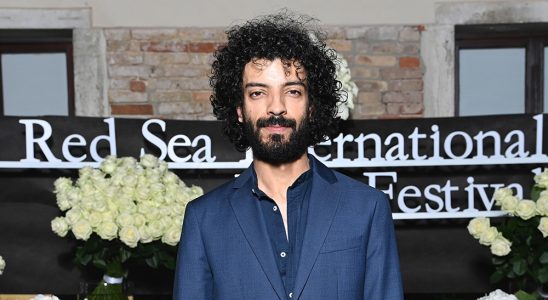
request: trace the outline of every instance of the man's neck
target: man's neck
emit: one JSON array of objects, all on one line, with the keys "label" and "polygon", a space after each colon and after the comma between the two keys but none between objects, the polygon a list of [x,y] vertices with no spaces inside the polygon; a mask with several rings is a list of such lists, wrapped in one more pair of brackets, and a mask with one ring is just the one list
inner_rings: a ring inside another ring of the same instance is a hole
[{"label": "man's neck", "polygon": [[310,169],[309,160],[307,155],[305,152],[300,158],[293,162],[279,165],[273,165],[260,160],[254,159],[254,168],[257,175],[257,179],[258,187],[269,196],[280,199],[280,197],[285,198],[288,187],[292,185],[297,179],[301,175],[305,172]]}]

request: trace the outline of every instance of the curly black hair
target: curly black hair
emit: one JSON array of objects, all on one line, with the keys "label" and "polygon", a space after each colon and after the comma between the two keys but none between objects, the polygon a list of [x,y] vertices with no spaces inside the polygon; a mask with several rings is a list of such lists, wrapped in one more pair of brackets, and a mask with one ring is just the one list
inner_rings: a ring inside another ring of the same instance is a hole
[{"label": "curly black hair", "polygon": [[261,59],[274,60],[278,58],[285,62],[293,62],[297,68],[304,68],[306,75],[306,83],[308,90],[310,109],[309,121],[310,129],[310,146],[317,144],[333,134],[337,127],[339,119],[335,116],[337,111],[336,103],[345,99],[340,82],[336,80],[336,53],[325,45],[324,38],[325,34],[319,30],[308,28],[308,25],[313,23],[313,19],[305,16],[296,16],[286,10],[279,13],[251,20],[240,26],[233,26],[227,31],[228,43],[218,48],[214,55],[215,59],[212,65],[212,71],[210,82],[213,92],[210,98],[213,108],[214,115],[223,122],[224,131],[239,151],[243,151],[250,147],[244,133],[243,123],[238,122],[237,108],[242,106],[243,100],[243,73],[245,65],[254,60]]}]

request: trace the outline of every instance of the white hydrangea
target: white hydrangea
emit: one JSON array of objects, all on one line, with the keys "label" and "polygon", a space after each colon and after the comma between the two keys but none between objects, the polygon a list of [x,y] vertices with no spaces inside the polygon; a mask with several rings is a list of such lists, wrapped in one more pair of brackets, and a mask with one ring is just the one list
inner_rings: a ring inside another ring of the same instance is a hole
[{"label": "white hydrangea", "polygon": [[337,53],[337,65],[336,76],[337,80],[341,82],[342,86],[341,88],[346,92],[347,96],[346,101],[338,102],[337,105],[337,116],[344,120],[348,119],[350,114],[350,110],[354,108],[354,99],[356,99],[358,95],[358,88],[356,84],[352,81],[350,69],[348,63],[344,57]]},{"label": "white hydrangea", "polygon": [[87,167],[80,169],[78,179],[74,182],[68,178],[59,178],[55,183],[55,192],[59,208],[66,213],[62,216],[51,221],[52,231],[61,236],[65,236],[70,230],[77,239],[87,240],[93,233],[106,240],[119,239],[129,247],[136,247],[138,243],[147,243],[157,240],[169,245],[177,245],[181,233],[182,219],[187,203],[203,194],[203,189],[195,186],[189,187],[176,175],[168,170],[166,163],[151,155],[145,155],[138,161],[130,157],[117,158],[111,155],[103,161],[98,169]]}]

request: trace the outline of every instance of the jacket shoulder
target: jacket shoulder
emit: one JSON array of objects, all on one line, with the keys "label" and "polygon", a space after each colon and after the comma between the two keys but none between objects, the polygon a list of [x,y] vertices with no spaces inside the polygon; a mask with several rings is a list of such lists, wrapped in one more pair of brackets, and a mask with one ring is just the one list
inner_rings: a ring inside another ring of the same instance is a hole
[{"label": "jacket shoulder", "polygon": [[383,192],[349,176],[334,170],[333,171],[336,177],[339,185],[343,188],[350,190],[355,190],[363,192],[369,193],[380,196],[387,196]]},{"label": "jacket shoulder", "polygon": [[200,211],[211,209],[215,207],[219,207],[227,204],[229,196],[233,191],[233,185],[234,179],[232,179],[219,186],[199,197],[191,201],[187,205],[187,209],[190,207],[195,210]]}]

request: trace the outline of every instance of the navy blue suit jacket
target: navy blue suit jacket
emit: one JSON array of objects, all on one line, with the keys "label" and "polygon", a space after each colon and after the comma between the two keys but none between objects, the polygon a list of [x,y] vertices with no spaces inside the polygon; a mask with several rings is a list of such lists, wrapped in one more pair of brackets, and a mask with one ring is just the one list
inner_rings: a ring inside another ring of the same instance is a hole
[{"label": "navy blue suit jacket", "polygon": [[[384,193],[330,169],[311,156],[314,167],[307,225],[292,299],[371,299],[403,299],[398,257],[391,212],[387,198]],[[277,266],[258,201],[252,197],[252,169],[247,169],[240,176],[192,202],[187,206],[179,249],[174,290],[174,299],[194,300],[203,299],[288,299]]]}]

